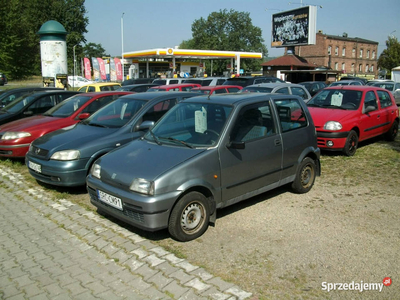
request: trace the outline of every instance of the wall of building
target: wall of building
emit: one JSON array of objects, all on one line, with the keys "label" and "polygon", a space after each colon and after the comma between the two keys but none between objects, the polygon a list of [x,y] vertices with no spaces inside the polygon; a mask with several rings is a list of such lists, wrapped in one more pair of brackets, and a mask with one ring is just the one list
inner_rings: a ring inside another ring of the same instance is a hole
[{"label": "wall of building", "polygon": [[337,36],[327,35],[320,32],[316,34],[316,45],[300,46],[295,47],[295,53],[300,56],[306,59],[309,63],[313,63],[317,67],[325,66],[335,70],[341,71],[344,74],[369,77],[370,78],[378,77],[377,63],[378,43],[358,38],[349,38],[346,36]]}]

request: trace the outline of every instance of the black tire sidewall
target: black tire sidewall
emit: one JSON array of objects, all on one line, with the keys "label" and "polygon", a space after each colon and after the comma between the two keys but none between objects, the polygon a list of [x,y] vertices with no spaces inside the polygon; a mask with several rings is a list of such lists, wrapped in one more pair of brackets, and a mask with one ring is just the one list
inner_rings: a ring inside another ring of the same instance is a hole
[{"label": "black tire sidewall", "polygon": [[[347,156],[353,156],[355,154],[358,147],[358,137],[357,133],[353,130],[351,130],[346,140],[345,146],[343,150],[344,154]],[[351,152],[349,149],[350,147],[350,140],[351,140],[354,135],[356,138],[356,143],[354,151]]]},{"label": "black tire sidewall", "polygon": [[[175,205],[172,210],[170,216],[168,224],[168,228],[169,232],[173,238],[179,241],[184,242],[193,240],[201,236],[207,229],[209,224],[210,212],[210,206],[207,198],[202,194],[198,192],[190,192],[182,197]],[[187,234],[182,228],[180,224],[180,220],[183,212],[186,206],[193,202],[198,202],[203,206],[205,211],[204,222],[200,228],[195,233],[191,234]]]},{"label": "black tire sidewall", "polygon": [[[311,190],[314,184],[317,174],[317,168],[315,163],[314,160],[309,157],[305,157],[302,161],[299,166],[296,175],[296,177],[292,184],[292,190],[296,193],[301,194],[306,193]],[[313,176],[311,185],[305,189],[301,182],[302,181],[301,179],[302,173],[305,167],[308,167],[306,166],[310,166],[312,167],[314,176]]]}]

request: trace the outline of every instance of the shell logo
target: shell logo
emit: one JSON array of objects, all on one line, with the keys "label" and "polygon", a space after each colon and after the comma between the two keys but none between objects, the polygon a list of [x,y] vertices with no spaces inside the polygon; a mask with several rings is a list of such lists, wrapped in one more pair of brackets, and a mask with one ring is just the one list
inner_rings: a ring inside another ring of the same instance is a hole
[{"label": "shell logo", "polygon": [[173,49],[172,48],[168,48],[167,51],[168,56],[169,55],[173,55]]}]

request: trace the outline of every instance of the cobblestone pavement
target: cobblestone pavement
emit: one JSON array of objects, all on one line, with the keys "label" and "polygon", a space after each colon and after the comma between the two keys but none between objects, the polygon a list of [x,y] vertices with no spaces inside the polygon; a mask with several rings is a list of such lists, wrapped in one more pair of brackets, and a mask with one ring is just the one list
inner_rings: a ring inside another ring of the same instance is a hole
[{"label": "cobblestone pavement", "polygon": [[25,185],[21,176],[4,167],[0,168],[0,299],[158,299],[250,299],[251,294],[230,283],[224,281],[201,268],[193,265],[134,233],[115,224],[66,200],[53,199],[39,188],[31,189]]}]

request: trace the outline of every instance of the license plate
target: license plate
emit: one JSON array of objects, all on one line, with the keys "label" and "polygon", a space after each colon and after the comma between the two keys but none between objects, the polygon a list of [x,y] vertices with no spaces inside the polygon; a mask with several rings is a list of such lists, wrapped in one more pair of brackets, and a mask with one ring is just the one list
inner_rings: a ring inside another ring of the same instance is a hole
[{"label": "license plate", "polygon": [[122,202],[120,198],[116,197],[102,191],[98,190],[97,189],[98,199],[120,210],[123,210],[122,206]]},{"label": "license plate", "polygon": [[41,165],[36,163],[34,163],[30,161],[28,161],[28,167],[33,170],[39,173],[41,173]]}]

